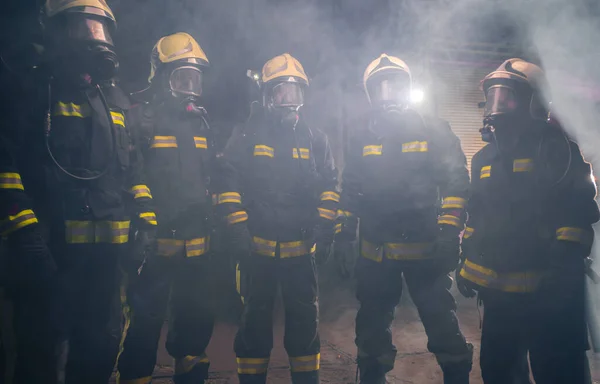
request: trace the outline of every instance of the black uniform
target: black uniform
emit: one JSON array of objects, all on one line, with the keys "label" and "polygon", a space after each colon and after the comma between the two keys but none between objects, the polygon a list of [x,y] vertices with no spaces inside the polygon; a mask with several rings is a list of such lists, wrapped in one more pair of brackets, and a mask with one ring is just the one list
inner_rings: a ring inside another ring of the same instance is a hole
[{"label": "black uniform", "polygon": [[507,375],[520,360],[521,350],[528,350],[535,381],[543,383],[584,383],[586,329],[584,313],[584,258],[589,254],[593,236],[591,225],[599,219],[598,208],[594,200],[596,192],[589,165],[585,163],[576,144],[565,139],[558,129],[543,125],[532,129],[524,135],[514,149],[502,151],[494,144],[488,144],[472,158],[472,193],[469,203],[469,219],[463,242],[463,251],[467,258],[459,274],[479,288],[485,309],[482,333],[481,356],[482,375],[486,384],[508,382]]},{"label": "black uniform", "polygon": [[156,359],[157,346],[168,303],[170,301],[169,332],[166,345],[168,351],[175,359],[175,383],[201,383],[208,378],[209,361],[204,352],[212,336],[214,312],[210,305],[212,296],[210,258],[212,222],[212,200],[209,189],[215,155],[213,137],[203,117],[151,105],[142,107],[140,133],[147,145],[142,146],[148,178],[159,223],[156,255],[148,257],[139,277],[133,281],[129,294],[129,302],[132,312],[131,322],[119,362],[120,383],[150,383]]},{"label": "black uniform", "polygon": [[[12,126],[3,127],[10,133],[11,128],[17,130],[15,134],[7,134],[11,156],[2,156],[0,167],[2,234],[16,240],[25,229],[35,228],[37,234],[33,238],[44,244],[43,235],[58,266],[58,274],[50,281],[44,283],[42,292],[33,284],[22,288],[15,284],[15,310],[18,343],[17,383],[52,383],[56,378],[56,364],[68,383],[105,383],[110,377],[118,349],[120,336],[119,283],[118,260],[125,255],[132,220],[140,228],[151,227],[157,223],[154,213],[148,209],[149,197],[140,195],[136,191],[149,189],[143,184],[141,167],[126,122],[125,113],[129,107],[128,99],[117,86],[111,85],[102,86],[106,104],[96,88],[89,84],[67,85],[56,80],[52,82],[50,97],[42,79],[39,88],[28,89],[27,97],[13,102]],[[15,261],[33,245],[28,237],[25,241],[13,244],[12,253]],[[49,107],[51,123],[48,128],[44,121]],[[57,343],[60,347],[61,356],[54,356]],[[39,266],[33,263],[29,267],[33,269]]]},{"label": "black uniform", "polygon": [[270,354],[273,344],[272,313],[278,285],[281,285],[286,316],[285,347],[288,353],[294,382],[317,383],[320,360],[320,342],[318,334],[318,290],[314,257],[315,247],[314,226],[320,221],[331,224],[332,232],[339,196],[336,192],[336,174],[327,137],[319,131],[311,130],[300,121],[295,130],[269,125],[262,116],[257,116],[246,126],[244,131],[230,139],[224,157],[226,168],[223,187],[218,197],[219,208],[227,212],[227,219],[231,227],[247,225],[252,236],[253,249],[249,259],[242,259],[241,270],[249,278],[242,324],[234,343],[241,383],[265,383]]},{"label": "black uniform", "polygon": [[458,363],[470,369],[471,359],[471,347],[460,332],[455,312],[455,302],[449,291],[451,280],[432,258],[437,235],[443,227],[450,227],[457,237],[462,226],[469,183],[465,157],[457,139],[446,122],[435,120],[424,121],[416,112],[406,112],[404,126],[395,127],[395,132],[387,138],[379,137],[375,132],[384,130],[369,129],[360,132],[351,143],[343,176],[341,209],[340,216],[360,218],[360,258],[357,265],[357,297],[361,304],[356,321],[356,342],[358,349],[358,360],[362,381],[366,383],[381,377],[394,366],[396,349],[392,342],[391,326],[395,308],[401,299],[403,276],[422,320],[429,339],[428,348],[437,358],[445,373],[452,371]]}]

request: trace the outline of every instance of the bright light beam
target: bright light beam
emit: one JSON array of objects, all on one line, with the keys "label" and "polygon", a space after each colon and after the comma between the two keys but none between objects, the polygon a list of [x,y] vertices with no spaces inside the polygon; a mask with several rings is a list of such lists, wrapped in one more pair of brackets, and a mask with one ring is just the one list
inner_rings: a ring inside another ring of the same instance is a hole
[{"label": "bright light beam", "polygon": [[412,89],[410,97],[411,101],[411,103],[416,104],[423,102],[425,95],[423,90],[421,89],[415,88],[417,89]]}]

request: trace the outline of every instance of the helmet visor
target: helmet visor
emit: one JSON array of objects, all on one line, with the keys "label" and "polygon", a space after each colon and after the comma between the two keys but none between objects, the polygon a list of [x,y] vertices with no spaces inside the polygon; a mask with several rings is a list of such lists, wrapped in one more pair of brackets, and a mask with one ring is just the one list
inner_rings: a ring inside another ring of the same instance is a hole
[{"label": "helmet visor", "polygon": [[199,98],[202,94],[203,76],[201,70],[192,66],[185,66],[183,67],[179,67],[173,70],[170,76],[169,83],[172,92],[177,94],[195,96]]},{"label": "helmet visor", "polygon": [[410,80],[407,76],[399,75],[380,77],[379,79],[373,79],[368,86],[369,96],[373,105],[401,105],[405,106],[409,104],[410,100]]},{"label": "helmet visor", "polygon": [[269,103],[274,107],[301,107],[304,103],[304,90],[302,84],[291,82],[283,82],[274,86],[270,92]]},{"label": "helmet visor", "polygon": [[512,88],[504,85],[496,85],[488,88],[486,95],[486,101],[484,113],[485,116],[489,116],[499,114],[512,113],[516,112],[519,106],[517,100],[515,92]]},{"label": "helmet visor", "polygon": [[107,19],[95,18],[85,18],[78,14],[66,18],[65,26],[67,35],[69,39],[79,41],[91,41],[104,43],[112,46],[113,42],[110,31],[111,27],[109,24],[113,23]]}]

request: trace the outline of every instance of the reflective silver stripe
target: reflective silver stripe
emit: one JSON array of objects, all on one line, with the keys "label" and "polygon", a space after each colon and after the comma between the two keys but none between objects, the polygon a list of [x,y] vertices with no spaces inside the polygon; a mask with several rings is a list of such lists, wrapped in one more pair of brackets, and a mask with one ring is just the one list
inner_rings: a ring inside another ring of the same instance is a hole
[{"label": "reflective silver stripe", "polygon": [[[309,159],[310,157],[310,153],[308,148],[300,148],[300,154],[302,159]],[[298,152],[296,148],[294,148],[293,151],[293,157],[294,159],[298,159]]]},{"label": "reflective silver stripe", "polygon": [[323,208],[318,207],[319,216],[322,218],[329,220],[335,220],[337,216],[337,212],[336,211]]},{"label": "reflective silver stripe", "polygon": [[428,150],[428,142],[426,141],[412,141],[414,142],[403,143],[402,146],[402,152],[406,153],[415,152],[427,152]]},{"label": "reflective silver stripe", "polygon": [[157,239],[157,255],[160,256],[171,257],[183,250],[185,243],[183,240],[167,239]]},{"label": "reflective silver stripe", "polygon": [[268,240],[257,237],[253,237],[254,252],[266,256],[275,257],[277,243],[276,241]]},{"label": "reflective silver stripe", "polygon": [[254,150],[254,156],[261,156],[274,157],[274,148],[264,145],[255,145]]},{"label": "reflective silver stripe", "polygon": [[294,242],[280,242],[280,257],[285,258],[301,256],[316,252],[316,245],[313,245],[309,251],[309,246],[306,242],[302,241],[298,241]]},{"label": "reflective silver stripe", "polygon": [[207,149],[207,141],[206,137],[199,137],[195,136],[194,139],[196,148],[200,148]]},{"label": "reflective silver stripe", "polygon": [[209,249],[210,237],[205,237],[203,238],[199,238],[186,241],[186,256],[191,257],[200,256],[206,253]]},{"label": "reflective silver stripe", "polygon": [[307,372],[316,371],[320,369],[320,353],[314,355],[295,357],[290,357],[290,367],[292,372]]},{"label": "reflective silver stripe", "polygon": [[513,163],[513,172],[530,172],[533,170],[534,166],[533,159],[515,159]]},{"label": "reflective silver stripe", "polygon": [[0,189],[13,189],[24,190],[24,187],[22,183],[21,177],[19,173],[0,173]]},{"label": "reflective silver stripe", "polygon": [[174,148],[178,147],[176,137],[174,136],[155,136],[153,139],[152,143],[151,148]]},{"label": "reflective silver stripe", "polygon": [[12,232],[31,224],[37,223],[38,221],[33,211],[31,210],[24,210],[13,216],[9,215],[5,220],[0,221],[0,235],[6,235]]},{"label": "reflective silver stripe", "polygon": [[238,374],[264,374],[268,371],[269,359],[267,358],[239,358],[238,356],[237,360],[238,370]]},{"label": "reflective silver stripe", "polygon": [[338,193],[331,191],[324,191],[320,196],[320,200],[323,201],[330,201],[339,202],[340,200],[340,196]]}]

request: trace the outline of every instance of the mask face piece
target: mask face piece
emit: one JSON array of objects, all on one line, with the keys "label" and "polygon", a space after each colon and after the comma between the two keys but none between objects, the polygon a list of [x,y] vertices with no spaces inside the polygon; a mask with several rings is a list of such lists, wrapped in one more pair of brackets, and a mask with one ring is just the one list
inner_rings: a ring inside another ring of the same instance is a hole
[{"label": "mask face piece", "polygon": [[385,111],[390,110],[396,110],[401,111],[406,109],[410,102],[410,94],[411,88],[410,79],[407,74],[394,73],[386,76],[383,75],[378,78],[372,79],[367,85],[367,89],[372,105],[374,109],[380,109]]},{"label": "mask face piece", "polygon": [[486,102],[484,110],[484,116],[488,117],[507,114],[515,114],[520,108],[515,92],[512,88],[502,85],[496,85],[488,88],[486,95]]},{"label": "mask face piece", "polygon": [[203,75],[200,69],[192,66],[176,67],[171,73],[169,79],[169,86],[173,95],[177,97],[193,97],[198,98],[202,96]]},{"label": "mask face piece", "polygon": [[267,101],[268,105],[273,108],[292,108],[296,109],[300,107],[304,104],[304,90],[300,84],[291,82],[283,82],[274,86],[271,91]]}]

